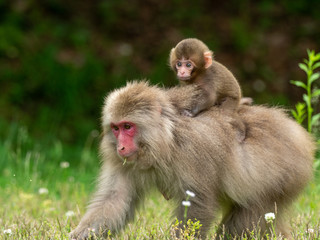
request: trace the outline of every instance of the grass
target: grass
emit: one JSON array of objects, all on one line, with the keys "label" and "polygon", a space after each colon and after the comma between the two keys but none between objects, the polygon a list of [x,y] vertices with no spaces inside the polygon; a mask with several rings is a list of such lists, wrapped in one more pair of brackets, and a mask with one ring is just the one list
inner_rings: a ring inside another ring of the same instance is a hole
[{"label": "grass", "polygon": [[[99,162],[96,144],[96,134],[91,134],[83,147],[72,147],[64,146],[57,140],[50,144],[40,144],[29,137],[26,129],[14,125],[9,131],[8,138],[0,140],[0,206],[0,239],[68,239],[68,234],[77,224],[84,213],[86,204],[95,185],[94,181],[99,169]],[[127,226],[125,230],[116,235],[114,239],[172,239],[174,228],[172,224],[171,211],[173,206],[168,202],[158,192],[152,192],[148,198],[144,207],[138,214],[135,221]],[[319,229],[320,225],[319,217],[320,213],[320,181],[319,174],[315,174],[314,180],[294,205],[291,217],[292,234],[295,239],[320,239]],[[215,227],[209,235],[210,239],[214,237]],[[259,239],[257,234],[253,234],[249,239]],[[193,239],[193,237],[185,237],[185,239]],[[6,233],[10,229],[12,234]]]},{"label": "grass", "polygon": [[[58,141],[42,145],[30,138],[26,129],[12,125],[6,140],[0,139],[0,206],[0,239],[68,239],[68,233],[77,225],[85,211],[85,207],[95,186],[95,179],[99,170],[99,162],[97,150],[97,141],[95,132],[89,136],[83,147],[72,147],[64,146]],[[143,210],[137,216],[134,224],[129,224],[125,231],[119,235],[119,239],[127,238],[134,239],[144,239],[154,235],[155,239],[162,238],[163,234],[167,232],[170,227],[171,219],[171,205],[165,201],[159,193],[153,192],[149,197]],[[6,233],[10,229],[12,234]]]}]

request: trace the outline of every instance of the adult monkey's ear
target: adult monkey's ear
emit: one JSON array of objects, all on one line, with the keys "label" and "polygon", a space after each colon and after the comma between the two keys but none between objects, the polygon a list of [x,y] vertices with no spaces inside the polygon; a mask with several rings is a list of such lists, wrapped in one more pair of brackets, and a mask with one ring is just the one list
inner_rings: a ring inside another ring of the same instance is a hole
[{"label": "adult monkey's ear", "polygon": [[206,69],[210,67],[212,65],[212,61],[213,53],[212,51],[207,51],[202,55],[204,55],[205,63],[205,67]]}]

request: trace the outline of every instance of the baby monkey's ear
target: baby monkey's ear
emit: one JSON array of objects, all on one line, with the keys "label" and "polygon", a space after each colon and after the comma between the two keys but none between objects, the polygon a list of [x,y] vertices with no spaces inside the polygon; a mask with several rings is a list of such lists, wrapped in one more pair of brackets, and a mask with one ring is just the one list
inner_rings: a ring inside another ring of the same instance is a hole
[{"label": "baby monkey's ear", "polygon": [[175,63],[177,59],[176,60],[175,48],[172,48],[170,52],[169,61],[169,66],[174,70],[176,70],[175,65]]},{"label": "baby monkey's ear", "polygon": [[174,61],[175,53],[175,48],[172,48],[170,52],[170,63],[173,59]]},{"label": "baby monkey's ear", "polygon": [[212,63],[213,59],[212,61],[213,52],[211,51],[206,51],[205,53],[204,51],[205,66],[206,69],[212,65]]}]

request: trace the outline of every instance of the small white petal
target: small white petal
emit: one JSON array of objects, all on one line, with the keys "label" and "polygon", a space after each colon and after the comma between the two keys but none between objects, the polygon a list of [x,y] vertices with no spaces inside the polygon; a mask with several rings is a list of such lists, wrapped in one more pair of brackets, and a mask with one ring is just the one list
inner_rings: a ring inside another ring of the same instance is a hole
[{"label": "small white petal", "polygon": [[11,235],[12,234],[12,230],[11,229],[7,229],[2,232],[5,234]]},{"label": "small white petal", "polygon": [[191,207],[191,202],[189,201],[182,201],[182,205],[185,206],[189,207],[190,205]]},{"label": "small white petal", "polygon": [[275,214],[271,212],[270,213],[266,213],[265,216],[265,220],[268,222],[273,221],[275,218]]},{"label": "small white petal", "polygon": [[192,192],[188,190],[187,189],[186,194],[189,195],[191,197],[195,197],[195,193]]},{"label": "small white petal", "polygon": [[44,188],[40,188],[38,191],[39,194],[41,195],[45,195],[49,193],[48,189]]},{"label": "small white petal", "polygon": [[69,162],[61,162],[60,165],[61,168],[68,168],[70,166]]},{"label": "small white petal", "polygon": [[313,234],[314,233],[314,229],[308,229],[308,233]]},{"label": "small white petal", "polygon": [[68,211],[64,214],[68,217],[71,217],[75,215],[76,214],[72,211]]}]

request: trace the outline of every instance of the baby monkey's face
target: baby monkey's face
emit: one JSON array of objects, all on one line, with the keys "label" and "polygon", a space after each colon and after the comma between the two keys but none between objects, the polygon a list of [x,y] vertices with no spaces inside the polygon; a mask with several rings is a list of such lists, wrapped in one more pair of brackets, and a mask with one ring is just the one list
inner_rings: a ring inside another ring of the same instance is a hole
[{"label": "baby monkey's face", "polygon": [[180,59],[178,59],[175,66],[177,71],[177,76],[179,80],[184,81],[190,80],[191,76],[191,74],[194,68],[195,68],[195,63],[190,60],[188,60],[184,58]]}]

